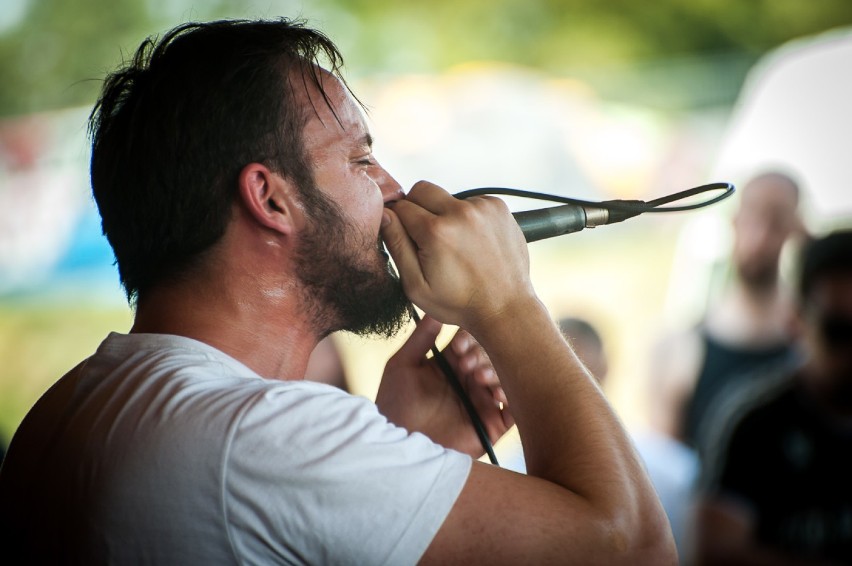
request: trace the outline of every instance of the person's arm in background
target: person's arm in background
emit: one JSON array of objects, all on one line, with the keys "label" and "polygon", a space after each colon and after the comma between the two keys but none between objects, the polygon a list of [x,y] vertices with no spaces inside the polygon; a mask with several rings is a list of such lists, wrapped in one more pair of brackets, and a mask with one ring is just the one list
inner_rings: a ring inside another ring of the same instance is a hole
[{"label": "person's arm in background", "polygon": [[502,200],[482,197],[459,202],[435,185],[420,182],[388,212],[382,235],[398,267],[407,295],[430,316],[465,329],[483,346],[500,378],[519,430],[525,451],[528,476],[476,462],[458,500],[424,556],[423,563],[535,563],[676,564],[677,558],[668,522],[624,428],[592,378],[574,355],[532,288],[526,244],[518,227]]}]

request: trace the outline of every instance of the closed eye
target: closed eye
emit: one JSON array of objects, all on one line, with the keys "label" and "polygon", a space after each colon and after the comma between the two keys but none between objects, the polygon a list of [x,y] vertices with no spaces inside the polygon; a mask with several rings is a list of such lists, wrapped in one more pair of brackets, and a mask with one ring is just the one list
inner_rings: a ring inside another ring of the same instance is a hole
[{"label": "closed eye", "polygon": [[372,150],[373,144],[373,139],[369,132],[366,132],[360,139],[357,146],[353,147],[353,153],[349,154],[356,159],[352,162],[358,165],[368,167],[376,164],[374,159]]}]

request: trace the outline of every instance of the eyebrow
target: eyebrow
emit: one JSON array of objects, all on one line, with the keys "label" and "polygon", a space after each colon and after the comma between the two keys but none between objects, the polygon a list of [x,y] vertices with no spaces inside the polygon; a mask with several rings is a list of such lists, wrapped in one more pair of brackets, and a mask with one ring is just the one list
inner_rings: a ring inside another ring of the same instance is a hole
[{"label": "eyebrow", "polygon": [[373,144],[374,140],[371,134],[369,132],[364,134],[364,135],[359,141],[359,147],[365,147],[372,149]]}]

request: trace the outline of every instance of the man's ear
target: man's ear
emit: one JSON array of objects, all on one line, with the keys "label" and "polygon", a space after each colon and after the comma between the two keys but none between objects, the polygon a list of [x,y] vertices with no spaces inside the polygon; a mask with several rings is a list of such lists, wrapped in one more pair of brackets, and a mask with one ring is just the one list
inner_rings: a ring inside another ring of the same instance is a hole
[{"label": "man's ear", "polygon": [[304,215],[298,190],[293,182],[272,171],[267,167],[258,163],[250,163],[241,170],[238,179],[239,193],[243,204],[252,217],[262,225],[287,235],[300,228],[304,225]]}]

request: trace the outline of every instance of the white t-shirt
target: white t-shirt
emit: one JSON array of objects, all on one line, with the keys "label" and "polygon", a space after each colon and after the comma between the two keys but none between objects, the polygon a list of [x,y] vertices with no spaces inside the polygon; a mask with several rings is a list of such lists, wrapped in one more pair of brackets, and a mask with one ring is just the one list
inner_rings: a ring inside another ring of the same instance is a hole
[{"label": "white t-shirt", "polygon": [[169,335],[111,334],[89,360],[59,381],[32,409],[13,438],[0,478],[0,527],[13,537],[1,548],[4,556],[23,543],[76,563],[241,564],[309,563],[314,564],[415,564],[447,516],[468,476],[472,459],[388,423],[370,401],[315,382],[265,380],[236,360],[207,345],[191,339]]}]

